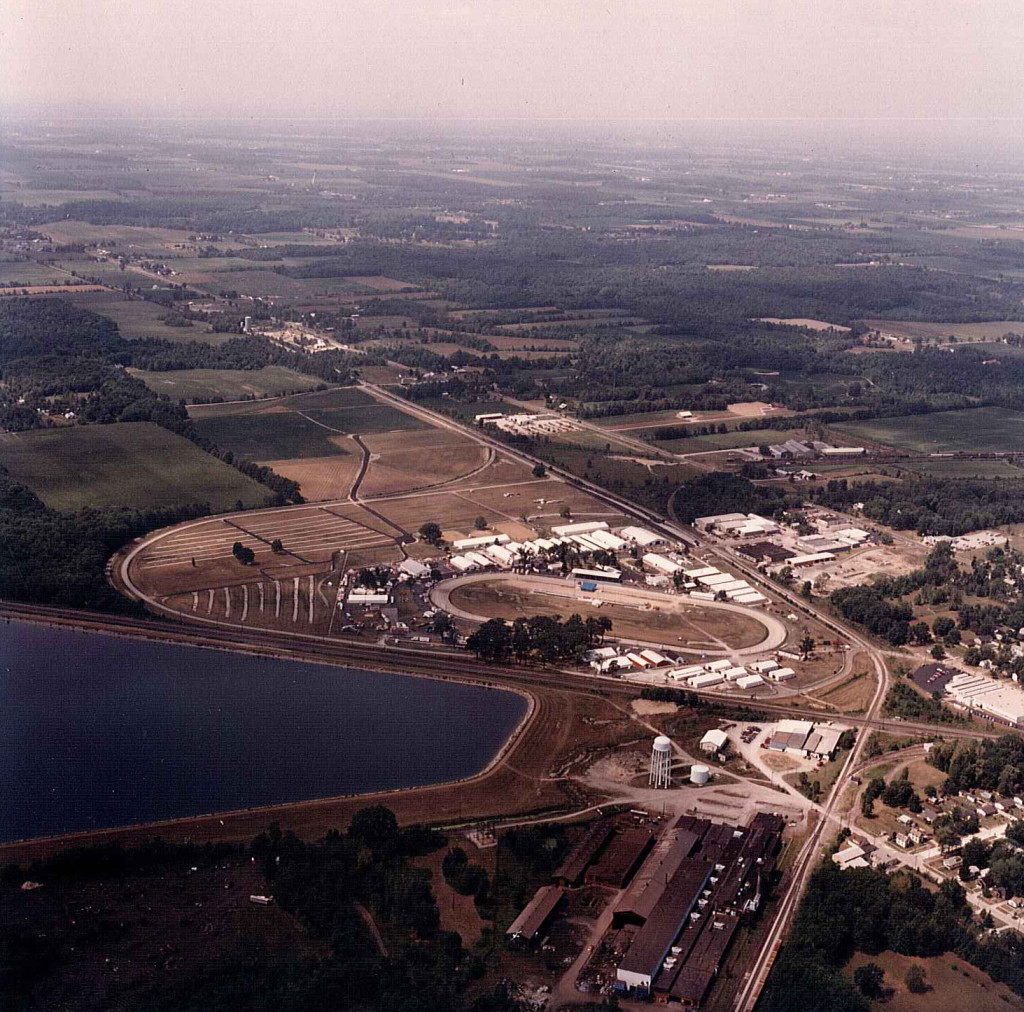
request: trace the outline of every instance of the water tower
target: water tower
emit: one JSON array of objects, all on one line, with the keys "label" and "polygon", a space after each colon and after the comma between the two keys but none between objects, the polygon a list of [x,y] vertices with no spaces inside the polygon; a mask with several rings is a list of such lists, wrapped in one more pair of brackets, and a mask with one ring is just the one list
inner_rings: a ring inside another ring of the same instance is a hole
[{"label": "water tower", "polygon": [[655,788],[669,788],[671,784],[672,746],[671,740],[662,734],[654,739],[650,764],[649,785]]}]

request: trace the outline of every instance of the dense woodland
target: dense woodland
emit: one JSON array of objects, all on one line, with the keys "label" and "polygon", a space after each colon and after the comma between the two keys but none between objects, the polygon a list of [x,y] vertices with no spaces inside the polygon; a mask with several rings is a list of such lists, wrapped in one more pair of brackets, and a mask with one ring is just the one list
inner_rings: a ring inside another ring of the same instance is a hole
[{"label": "dense woodland", "polygon": [[863,513],[868,518],[898,530],[912,530],[920,534],[954,536],[999,525],[1024,521],[1024,481],[1002,481],[913,477],[897,482],[864,481],[853,484],[844,479],[830,481],[812,497],[821,505],[848,512],[855,503],[863,503]]}]

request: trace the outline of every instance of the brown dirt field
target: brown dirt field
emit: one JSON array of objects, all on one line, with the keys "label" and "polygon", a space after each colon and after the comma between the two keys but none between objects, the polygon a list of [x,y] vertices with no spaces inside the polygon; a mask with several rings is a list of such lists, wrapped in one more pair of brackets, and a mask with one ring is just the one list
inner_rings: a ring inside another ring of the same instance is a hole
[{"label": "brown dirt field", "polygon": [[[1005,985],[994,982],[991,977],[951,953],[931,958],[908,957],[888,951],[875,955],[855,954],[845,969],[851,976],[855,969],[869,962],[878,964],[885,973],[884,986],[893,990],[892,996],[882,1003],[874,1003],[872,1007],[893,1012],[962,1012],[965,1008],[978,1011],[1016,1009],[1024,1008],[1024,1003]],[[931,987],[925,994],[913,995],[907,990],[904,980],[907,970],[914,964],[921,966]]]},{"label": "brown dirt field", "polygon": [[[531,484],[540,480],[533,477],[528,467],[499,453],[493,463],[484,471],[467,480],[464,484],[474,487],[489,485],[511,485],[517,483],[526,483]],[[542,491],[536,493],[536,497],[546,494]],[[563,489],[565,486],[552,481]]]},{"label": "brown dirt field", "polygon": [[445,529],[472,530],[475,518],[482,515],[490,523],[506,519],[500,514],[463,499],[449,491],[410,496],[406,498],[373,502],[373,508],[408,530],[417,530],[422,523],[429,521],[437,522]]},{"label": "brown dirt field", "polygon": [[731,414],[743,417],[759,417],[766,414],[775,414],[771,409],[771,405],[765,402],[745,402],[727,405],[727,411]]},{"label": "brown dirt field", "polygon": [[432,447],[412,447],[400,450],[391,450],[372,457],[368,470],[360,489],[361,494],[368,496],[394,493],[438,484],[464,476],[484,465],[488,458],[488,449],[478,444],[467,444]]},{"label": "brown dirt field", "polygon": [[734,613],[682,603],[680,612],[659,611],[608,603],[599,608],[584,601],[520,590],[511,584],[498,579],[459,586],[451,595],[452,603],[470,613],[483,616],[513,618],[524,615],[544,615],[562,618],[577,612],[584,618],[606,616],[614,622],[611,634],[615,638],[660,643],[667,647],[692,650],[719,649],[723,643],[734,648],[752,646],[765,638],[765,629],[760,623]]},{"label": "brown dirt field", "polygon": [[674,703],[643,699],[635,699],[630,703],[632,711],[641,716],[657,714],[675,714],[678,710],[678,706]]},{"label": "brown dirt field", "polygon": [[762,758],[763,763],[771,769],[777,772],[789,772],[799,769],[800,765],[796,760],[788,756],[782,754],[766,751]]},{"label": "brown dirt field", "polygon": [[345,828],[356,810],[380,803],[393,809],[400,825],[445,823],[582,807],[595,801],[572,782],[547,779],[549,774],[574,756],[636,736],[635,724],[610,702],[588,693],[543,688],[530,690],[536,702],[535,716],[507,754],[485,775],[461,783],[271,807],[85,833],[67,837],[0,846],[0,863],[26,863],[70,847],[117,841],[130,847],[158,835],[169,841],[249,841],[274,820],[308,841],[319,839],[331,828]]},{"label": "brown dirt field", "polygon": [[359,447],[346,436],[330,440],[346,450],[348,456],[338,456],[270,461],[263,462],[281,476],[296,481],[300,484],[303,497],[310,502],[316,502],[347,497],[360,468],[362,457]]},{"label": "brown dirt field", "polygon": [[442,429],[431,428],[429,429],[368,433],[361,437],[366,446],[374,453],[382,454],[411,449],[434,449],[440,447],[451,447],[469,445],[480,446],[460,432]]},{"label": "brown dirt field", "polygon": [[501,352],[521,352],[532,348],[541,349],[543,354],[549,355],[578,350],[578,342],[560,337],[533,336],[527,337],[518,337],[507,335],[487,335],[487,340]]},{"label": "brown dirt field", "polygon": [[[146,591],[153,594],[173,594],[256,581],[261,567],[286,568],[296,575],[307,571],[301,567],[310,564],[328,564],[335,552],[386,548],[393,552],[397,532],[357,504],[341,504],[328,507],[308,506],[225,515],[183,524],[164,537],[150,543],[132,560],[131,577]],[[238,539],[253,549],[256,558],[254,567],[243,567],[231,556],[232,545]],[[285,553],[275,556],[268,543],[277,538],[283,540]],[[244,532],[258,533],[263,541]]]},{"label": "brown dirt field", "polygon": [[[854,674],[827,693],[818,694],[818,698],[823,700],[844,713],[858,713],[866,710],[877,688],[877,681],[873,667],[865,671],[862,667],[855,670]],[[855,677],[858,673],[862,677]]]}]

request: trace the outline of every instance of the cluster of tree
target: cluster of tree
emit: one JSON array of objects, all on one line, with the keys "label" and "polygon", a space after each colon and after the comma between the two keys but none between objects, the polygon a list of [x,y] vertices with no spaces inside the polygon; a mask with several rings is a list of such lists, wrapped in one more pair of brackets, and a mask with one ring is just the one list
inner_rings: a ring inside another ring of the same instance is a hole
[{"label": "cluster of tree", "polygon": [[675,493],[673,510],[680,521],[692,524],[696,518],[731,512],[751,512],[772,515],[777,511],[785,509],[791,502],[785,491],[756,485],[747,479],[727,472],[712,472],[691,478],[683,483]]},{"label": "cluster of tree", "polygon": [[580,662],[593,644],[612,628],[612,621],[605,616],[589,617],[585,620],[577,613],[562,621],[548,616],[518,617],[510,624],[500,618],[491,619],[484,623],[467,638],[466,646],[482,659],[492,661],[505,661],[513,658],[521,663],[534,658],[546,664],[562,659]]},{"label": "cluster of tree", "polygon": [[844,619],[861,625],[873,634],[885,639],[895,647],[909,642],[910,621],[914,615],[911,605],[902,602],[894,604],[889,603],[880,591],[871,586],[841,587],[830,594],[831,604]]},{"label": "cluster of tree", "polygon": [[237,561],[244,565],[252,565],[255,560],[255,554],[254,550],[244,545],[240,541],[235,541],[232,547],[232,554]]},{"label": "cluster of tree", "polygon": [[480,865],[469,861],[467,854],[461,847],[454,847],[447,852],[442,862],[442,872],[446,882],[457,892],[462,895],[473,896],[478,904],[486,901],[490,884],[486,870]]},{"label": "cluster of tree", "polygon": [[1005,839],[987,840],[974,837],[966,841],[961,848],[961,865],[959,871],[960,878],[965,881],[972,880],[979,870],[987,868],[989,872],[982,881],[983,895],[989,896],[993,887],[1010,897],[1024,896],[1024,858],[1019,849],[1024,843],[1024,823],[1017,821],[1007,827]]},{"label": "cluster of tree", "polygon": [[887,716],[898,717],[904,720],[934,723],[966,723],[965,718],[945,708],[938,699],[924,696],[905,682],[896,681],[892,686],[884,702],[883,713]]},{"label": "cluster of tree", "polygon": [[920,797],[914,790],[909,778],[909,769],[905,768],[887,784],[882,777],[873,777],[868,783],[862,795],[862,813],[871,818],[874,799],[879,799],[889,808],[906,808],[915,813],[922,811],[922,802]]},{"label": "cluster of tree", "polygon": [[927,762],[948,775],[943,788],[946,793],[979,788],[1010,796],[1017,794],[1024,788],[1024,738],[1015,734],[1005,734],[996,739],[987,739],[976,741],[937,742],[929,753]]},{"label": "cluster of tree", "polygon": [[848,511],[854,503],[864,503],[863,512],[866,517],[898,530],[915,530],[918,534],[952,536],[1024,520],[1024,483],[1013,480],[995,481],[988,480],[920,478],[915,477],[899,482],[866,482],[850,485],[846,479],[832,480],[813,494],[815,501],[826,507]]},{"label": "cluster of tree", "polygon": [[429,544],[436,547],[443,544],[443,537],[440,525],[432,521],[423,523],[419,529],[419,535]]},{"label": "cluster of tree", "polygon": [[259,335],[234,337],[216,346],[202,341],[174,342],[156,338],[138,338],[120,343],[117,358],[119,363],[154,372],[199,369],[257,370],[270,366],[280,366],[321,379],[327,384],[345,385],[354,379],[356,365],[381,365],[386,360],[379,354],[359,355],[337,350],[320,352],[314,355],[302,355],[281,347]]}]

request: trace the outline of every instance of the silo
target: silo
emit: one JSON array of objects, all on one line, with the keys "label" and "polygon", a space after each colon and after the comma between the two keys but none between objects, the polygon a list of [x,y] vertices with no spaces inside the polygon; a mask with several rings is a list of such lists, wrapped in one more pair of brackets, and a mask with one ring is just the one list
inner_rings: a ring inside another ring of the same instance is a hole
[{"label": "silo", "polygon": [[708,783],[711,775],[709,767],[705,765],[696,764],[691,767],[690,776],[691,783],[695,785],[703,785]]},{"label": "silo", "polygon": [[666,736],[660,735],[654,739],[652,751],[649,778],[649,785],[655,788],[667,788],[671,786],[672,741]]}]

